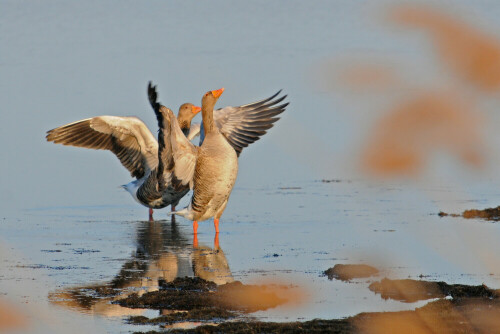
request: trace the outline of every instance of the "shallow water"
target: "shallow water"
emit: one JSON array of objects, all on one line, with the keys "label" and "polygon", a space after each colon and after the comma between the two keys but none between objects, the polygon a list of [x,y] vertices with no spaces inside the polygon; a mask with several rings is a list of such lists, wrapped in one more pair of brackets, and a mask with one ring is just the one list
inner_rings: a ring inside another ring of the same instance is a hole
[{"label": "shallow water", "polygon": [[[29,332],[65,332],[76,327],[82,332],[130,332],[138,328],[123,322],[126,314],[158,315],[158,311],[126,309],[110,303],[110,298],[93,299],[92,289],[122,283],[123,294],[156,290],[159,280],[198,275],[221,283],[235,279],[247,283],[272,282],[294,286],[307,296],[302,304],[256,312],[250,316],[275,321],[344,317],[366,311],[413,309],[423,303],[404,303],[382,299],[367,289],[370,282],[383,277],[400,278],[425,276],[430,280],[500,287],[499,224],[485,221],[436,216],[439,211],[459,213],[466,209],[498,206],[500,199],[498,104],[495,92],[477,92],[477,87],[464,85],[467,92],[482,110],[485,165],[479,168],[465,164],[455,151],[440,150],[428,153],[426,164],[415,179],[370,180],[362,171],[359,160],[371,126],[385,114],[377,113],[414,86],[393,87],[376,98],[350,91],[328,76],[329,68],[320,66],[326,61],[337,65],[350,59],[385,60],[416,86],[464,87],[432,57],[431,43],[420,32],[396,30],[383,23],[385,1],[377,5],[350,1],[321,1],[305,6],[303,2],[200,3],[193,1],[176,2],[88,1],[84,3],[3,1],[0,12],[0,94],[2,105],[0,124],[2,190],[0,194],[0,297],[13,303],[29,316]],[[289,97],[290,105],[275,128],[241,154],[239,178],[221,222],[220,251],[214,251],[214,233],[211,221],[200,224],[197,248],[193,246],[191,223],[179,217],[174,227],[164,209],[155,213],[156,223],[147,222],[147,209],[139,206],[118,185],[130,182],[130,176],[109,153],[53,145],[44,140],[46,130],[77,120],[98,115],[138,115],[155,133],[156,122],[145,95],[149,79],[158,85],[160,101],[174,109],[188,100],[197,103],[205,90],[226,87],[219,106],[246,104],[269,96],[281,88]],[[499,6],[488,1],[463,2],[441,1],[440,8],[452,8],[454,14],[470,14],[469,22],[497,37]],[[321,272],[338,263],[368,263],[381,269],[380,276],[348,282],[329,281]]]},{"label": "shallow water", "polygon": [[[343,317],[367,311],[412,309],[426,302],[408,303],[386,300],[368,290],[369,283],[386,276],[400,278],[425,276],[431,280],[444,280],[451,283],[478,284],[484,283],[493,288],[499,288],[500,271],[495,258],[500,246],[494,242],[500,233],[498,225],[483,221],[437,217],[436,207],[450,205],[449,201],[429,200],[424,196],[410,204],[408,199],[417,199],[424,191],[406,189],[393,185],[353,180],[329,183],[312,181],[252,188],[236,188],[232,198],[234,204],[221,222],[219,241],[220,252],[214,252],[214,235],[212,222],[200,223],[198,245],[194,249],[191,223],[179,218],[174,225],[168,219],[151,222],[140,220],[147,215],[147,210],[130,206],[72,207],[48,208],[24,211],[18,219],[4,219],[1,228],[7,253],[2,252],[3,267],[0,288],[7,297],[27,303],[34,319],[45,321],[46,326],[67,326],[76,318],[84,327],[93,326],[113,331],[127,331],[132,326],[124,324],[122,317],[129,315],[159,315],[158,311],[133,310],[110,304],[113,299],[75,299],[75,291],[92,297],[91,288],[109,286],[118,279],[122,297],[133,292],[156,291],[159,280],[171,281],[176,277],[196,275],[220,283],[239,280],[245,283],[271,282],[293,286],[305,294],[305,300],[299,305],[287,305],[250,314],[255,317],[273,321],[302,320]],[[349,282],[331,281],[321,273],[336,263],[370,263],[382,270],[377,277]],[[426,190],[427,194],[453,193],[455,197],[461,195],[457,189],[436,187]],[[166,213],[164,209],[155,213],[157,219]],[[67,309],[73,311],[70,318],[63,317]],[[458,207],[463,205],[464,199],[453,202]],[[480,206],[478,202],[466,202],[465,205]],[[58,319],[54,325],[47,317]],[[37,308],[43,308],[43,314],[36,313]]]}]

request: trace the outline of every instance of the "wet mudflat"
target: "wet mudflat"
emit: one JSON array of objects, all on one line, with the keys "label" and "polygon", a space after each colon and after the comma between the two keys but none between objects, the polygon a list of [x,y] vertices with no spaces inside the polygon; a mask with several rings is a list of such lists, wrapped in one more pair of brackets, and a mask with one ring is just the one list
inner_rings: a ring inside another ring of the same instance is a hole
[{"label": "wet mudflat", "polygon": [[[144,307],[145,303],[154,308],[180,308],[188,311],[174,312],[151,319],[143,316],[129,317],[128,322],[136,324],[152,324],[166,326],[185,321],[203,323],[200,326],[186,330],[177,330],[173,332],[215,333],[220,332],[284,332],[288,333],[311,332],[351,333],[428,332],[459,333],[464,332],[495,332],[500,329],[500,322],[498,318],[500,311],[499,291],[492,290],[485,286],[450,285],[444,282],[433,282],[407,279],[403,280],[392,280],[385,278],[381,281],[372,283],[368,289],[380,294],[382,298],[411,302],[433,299],[430,303],[413,311],[385,312],[368,312],[341,319],[319,319],[301,322],[270,322],[256,321],[250,318],[227,322],[223,320],[233,319],[238,316],[230,310],[243,310],[247,313],[253,311],[246,307],[248,300],[240,300],[236,303],[213,303],[207,307],[206,300],[218,300],[217,296],[210,295],[207,290],[198,289],[197,301],[180,306],[174,302],[179,296],[169,291],[153,293],[154,297],[150,295],[123,301],[128,307],[135,306]],[[185,280],[175,280],[171,286],[183,285],[181,295],[191,288],[196,288],[201,282],[194,280],[187,280],[194,284],[188,287]],[[254,306],[264,308],[273,307],[260,292],[260,296],[253,300]],[[227,283],[221,290],[233,290],[232,283]],[[260,290],[255,290],[258,296]],[[282,304],[287,299],[281,299]],[[443,299],[449,295],[450,299]],[[205,305],[200,308],[200,303]]]},{"label": "wet mudflat", "polygon": [[[469,194],[444,187],[420,189],[352,180],[328,183],[314,181],[249,188],[236,188],[232,198],[234,205],[228,209],[219,237],[215,238],[212,222],[200,223],[198,238],[193,238],[190,222],[178,218],[174,225],[169,218],[151,222],[140,220],[148,214],[143,208],[120,206],[27,209],[17,218],[5,217],[1,226],[5,251],[1,252],[3,266],[0,287],[6,300],[21,301],[28,307],[22,309],[32,323],[41,323],[54,332],[60,332],[77,322],[82,331],[133,332],[163,331],[176,328],[211,332],[216,324],[221,331],[281,331],[320,330],[354,332],[372,318],[385,324],[387,312],[418,319],[439,307],[439,314],[457,315],[477,300],[482,307],[496,310],[496,291],[500,274],[490,256],[500,251],[495,239],[499,232],[497,224],[485,224],[478,220],[437,216],[435,207],[442,207],[452,211],[471,205]],[[366,269],[344,281],[332,276],[331,281],[324,272],[336,266],[340,268]],[[417,194],[426,194],[418,202],[408,203]],[[443,194],[455,193],[453,201],[447,196],[439,197]],[[157,219],[166,213],[159,211],[155,213]],[[459,294],[470,289],[477,293]],[[484,241],[476,246],[475,237]],[[481,200],[473,206],[486,205]],[[464,248],[464,242],[474,246]]]}]

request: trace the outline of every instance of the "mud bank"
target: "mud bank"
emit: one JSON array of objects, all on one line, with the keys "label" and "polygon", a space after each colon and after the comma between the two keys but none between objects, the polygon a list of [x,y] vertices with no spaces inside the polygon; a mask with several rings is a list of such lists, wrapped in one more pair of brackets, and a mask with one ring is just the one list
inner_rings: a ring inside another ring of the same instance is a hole
[{"label": "mud bank", "polygon": [[238,281],[220,285],[197,278],[183,277],[185,278],[177,278],[172,282],[162,284],[159,291],[149,292],[142,295],[133,294],[123,299],[113,302],[123,307],[132,308],[144,308],[161,310],[162,316],[154,318],[149,318],[142,316],[133,316],[126,319],[130,324],[148,324],[169,325],[181,322],[191,322],[196,323],[203,322],[218,323],[229,319],[236,318],[245,314],[276,307],[289,301],[281,292],[289,288],[263,285],[245,285]]},{"label": "mud bank", "polygon": [[472,286],[457,284],[449,284],[441,281],[439,282],[421,281],[409,279],[395,280],[385,278],[378,282],[370,284],[369,289],[374,292],[381,295],[382,299],[391,299],[406,302],[414,302],[420,300],[424,300],[449,296],[454,299],[475,298],[491,299],[496,298],[500,295],[500,291],[491,289],[484,285]]},{"label": "mud bank", "polygon": [[[259,310],[277,306],[286,301],[261,286],[247,285],[237,282],[218,286],[198,278],[181,278],[167,284],[159,291],[148,293],[141,296],[132,295],[117,302],[122,306],[160,309],[163,315],[156,318],[149,318],[142,316],[130,317],[127,322],[135,324],[150,324],[166,327],[176,323],[187,322],[199,327],[184,329],[170,329],[169,333],[293,333],[366,333],[370,334],[387,333],[470,333],[487,333],[500,332],[500,290],[491,289],[484,285],[473,286],[407,279],[401,280],[384,279],[370,284],[369,289],[385,299],[392,299],[404,302],[440,298],[412,311],[363,313],[343,319],[319,319],[303,322],[271,322],[255,321],[246,314]],[[369,266],[359,268],[370,269],[367,273],[375,273],[374,268]],[[153,331],[147,333],[161,333]]]},{"label": "mud bank", "polygon": [[459,214],[442,212],[442,211],[437,214],[441,217],[449,216],[454,217],[462,217],[468,219],[473,219],[478,218],[493,221],[500,221],[500,206],[494,208],[488,208],[480,210],[476,209],[465,210],[463,213]]},{"label": "mud bank", "polygon": [[119,305],[130,308],[144,308],[166,310],[188,310],[217,309],[238,312],[249,313],[276,307],[289,301],[278,296],[277,293],[267,286],[251,285],[245,285],[238,281],[218,286],[214,283],[206,281],[200,278],[193,278],[185,277],[183,278],[177,278],[172,282],[165,284],[160,291],[149,292],[142,295],[133,294],[116,302]]},{"label": "mud bank", "polygon": [[337,264],[333,267],[328,269],[324,273],[330,280],[334,279],[338,279],[344,281],[348,281],[357,278],[364,278],[372,276],[378,274],[379,270],[371,266],[364,264]]},{"label": "mud bank", "polygon": [[[223,323],[216,326],[212,325],[205,325],[186,330],[176,329],[168,333],[224,333],[228,332],[235,333],[335,333],[339,334],[356,333],[372,334],[393,333],[416,333],[420,334],[429,333],[495,333],[500,331],[500,304],[497,299],[479,298],[464,298],[456,300],[437,300],[413,311],[363,313],[344,319],[337,319],[327,320],[317,319],[305,322],[297,322],[281,323],[253,321],[246,322],[240,321]],[[153,331],[147,333],[162,333]]]}]

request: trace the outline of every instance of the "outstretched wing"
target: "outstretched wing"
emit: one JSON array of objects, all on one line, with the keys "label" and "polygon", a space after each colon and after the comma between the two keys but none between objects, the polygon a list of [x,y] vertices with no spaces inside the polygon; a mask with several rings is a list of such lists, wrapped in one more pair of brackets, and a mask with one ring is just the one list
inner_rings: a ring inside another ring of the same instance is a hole
[{"label": "outstretched wing", "polygon": [[[270,129],[279,118],[277,116],[283,112],[289,103],[280,104],[288,95],[277,97],[281,92],[281,90],[272,96],[266,99],[260,101],[237,107],[227,107],[220,109],[214,111],[214,121],[219,130],[235,150],[239,157],[242,150],[250,144],[256,141]],[[203,123],[201,131],[200,147],[204,139]]]},{"label": "outstretched wing", "polygon": [[201,124],[199,123],[191,123],[191,125],[189,133],[187,137],[188,140],[190,141],[194,139],[196,137],[200,135]]},{"label": "outstretched wing", "polygon": [[162,105],[157,101],[158,97],[156,90],[156,86],[152,86],[151,81],[148,86],[148,94],[151,105],[154,110],[157,117],[159,129],[158,141],[159,143],[159,162],[158,171],[159,179],[164,180],[160,184],[160,188],[164,188],[171,186],[179,190],[187,186],[193,188],[193,179],[198,150],[184,135],[172,110]]},{"label": "outstretched wing", "polygon": [[100,116],[82,120],[59,127],[48,131],[46,137],[47,141],[65,145],[95,149],[109,150],[116,155],[124,167],[128,169],[132,176],[137,178],[141,178],[148,172],[156,167],[158,163],[158,143],[146,125],[139,119],[135,117]]}]

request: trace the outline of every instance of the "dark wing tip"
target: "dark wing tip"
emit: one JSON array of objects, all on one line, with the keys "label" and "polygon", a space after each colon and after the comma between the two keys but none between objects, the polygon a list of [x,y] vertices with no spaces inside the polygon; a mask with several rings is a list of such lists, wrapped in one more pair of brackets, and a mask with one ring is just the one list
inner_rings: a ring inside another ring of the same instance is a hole
[{"label": "dark wing tip", "polygon": [[156,85],[152,85],[152,83],[153,82],[149,81],[148,86],[148,91],[147,89],[148,97],[149,101],[153,109],[155,109],[155,111],[159,109],[160,105],[158,102],[158,94],[156,89]]},{"label": "dark wing tip", "polygon": [[281,88],[278,92],[267,98],[259,101],[241,106],[236,108],[238,114],[243,115],[239,126],[233,129],[229,128],[227,132],[223,131],[223,134],[239,156],[244,148],[248,146],[261,138],[281,117],[275,117],[284,112],[289,104],[285,99],[289,96],[287,94],[280,96],[283,90]]}]

